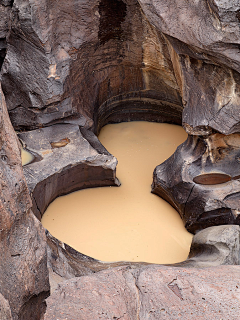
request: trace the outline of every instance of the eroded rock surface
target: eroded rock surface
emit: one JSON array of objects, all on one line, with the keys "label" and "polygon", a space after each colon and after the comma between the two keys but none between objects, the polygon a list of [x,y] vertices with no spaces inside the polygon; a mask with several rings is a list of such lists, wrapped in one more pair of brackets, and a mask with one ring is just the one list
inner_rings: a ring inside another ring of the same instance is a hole
[{"label": "eroded rock surface", "polygon": [[240,282],[239,280],[240,272],[239,266],[217,267],[202,269],[189,269],[158,266],[147,266],[136,269],[132,269],[128,267],[114,268],[110,270],[106,270],[94,275],[69,280],[61,283],[53,294],[47,300],[47,311],[44,318],[46,320],[58,319],[61,320],[69,318],[73,320],[102,319],[123,319],[127,320],[166,319],[171,320],[186,319],[237,319],[239,316],[239,300]]},{"label": "eroded rock surface", "polygon": [[[179,146],[174,154],[162,164],[155,169],[152,187],[152,192],[159,195],[167,200],[177,209],[185,223],[187,229],[193,233],[204,228],[215,225],[224,224],[239,224],[240,200],[239,201],[240,183],[239,179],[240,171],[239,161],[240,153],[240,136],[238,133],[227,136],[217,133],[206,137],[189,136],[183,144]],[[209,179],[212,179],[211,174],[226,174],[231,180],[224,183],[219,183],[213,179],[209,184],[199,184],[194,182],[194,178],[203,175],[209,175]]]},{"label": "eroded rock surface", "polygon": [[186,267],[193,267],[197,268],[210,267],[222,265],[239,265],[240,263],[239,249],[240,239],[240,227],[236,225],[221,225],[207,228],[198,232],[193,238],[188,259],[183,262],[175,264],[175,266]]},{"label": "eroded rock surface", "polygon": [[[240,224],[239,153],[240,57],[239,1],[205,0],[193,1],[137,0],[100,0],[58,1],[0,0],[0,68],[5,56],[1,72],[1,79],[12,123],[17,130],[33,130],[19,136],[27,148],[34,153],[36,161],[24,168],[33,201],[34,214],[40,219],[46,207],[56,196],[85,187],[117,184],[114,173],[116,161],[101,145],[90,130],[97,133],[105,123],[133,120],[163,121],[180,124],[183,111],[183,124],[190,138],[178,148],[174,155],[156,169],[154,174],[153,191],[167,200],[178,210],[189,231],[194,232],[220,224]],[[48,301],[47,319],[91,319],[95,318],[150,319],[194,319],[238,319],[239,267],[192,270],[190,266],[214,264],[238,264],[238,226],[224,227],[219,229],[203,230],[194,237],[191,257],[185,265],[188,269],[164,267],[142,267],[135,265],[92,274],[107,267],[112,267],[78,253],[48,235],[49,268],[60,278],[89,275],[63,283]],[[13,319],[38,319],[44,309],[43,300],[49,289],[46,265],[46,239],[41,226],[30,210],[31,202],[21,168],[19,147],[7,115],[4,99],[1,93],[0,101],[1,132],[1,196],[0,291],[9,302]],[[203,174],[222,174],[229,181],[209,185],[197,183],[195,178]]]},{"label": "eroded rock surface", "polygon": [[238,132],[240,120],[238,109],[240,102],[240,79],[239,75],[240,69],[240,62],[239,49],[240,43],[239,14],[240,6],[239,1],[232,0],[228,1],[214,0],[207,1],[203,0],[186,3],[184,0],[167,1],[161,0],[153,0],[150,5],[147,0],[139,0],[147,17],[152,24],[166,36],[169,45],[172,49],[171,57],[175,72],[181,92],[184,107],[183,116],[183,125],[188,133],[197,135],[208,134],[213,129],[225,134]]},{"label": "eroded rock surface", "polygon": [[0,319],[3,320],[12,320],[11,311],[8,301],[0,294]]},{"label": "eroded rock surface", "polygon": [[[87,130],[84,130],[82,135],[79,126],[71,124],[56,124],[56,125],[19,134],[19,137],[26,148],[35,155],[36,160],[24,167],[24,172],[33,202],[33,211],[40,221],[48,205],[58,196],[66,194],[84,188],[104,186],[118,186],[119,182],[116,177],[116,171],[117,159],[110,154],[101,144],[95,135]],[[84,136],[88,137],[85,140]]]},{"label": "eroded rock surface", "polygon": [[[240,265],[239,257],[240,227],[235,225],[224,225],[206,228],[194,235],[191,246],[189,256],[185,261],[171,265],[177,268],[205,268],[214,267],[222,265]],[[130,262],[126,261],[112,262],[103,262],[82,254],[71,247],[55,238],[46,230],[48,250],[48,266],[50,274],[50,278],[51,292],[52,292],[57,288],[58,284],[68,279],[90,275],[107,269],[118,267],[127,267],[133,269],[137,269],[150,264],[145,262]]]},{"label": "eroded rock surface", "polygon": [[167,45],[163,36],[149,23],[136,0],[103,0],[79,1],[75,2],[63,1],[53,2],[48,0],[40,1],[33,1],[14,0],[11,17],[11,28],[7,43],[8,48],[2,71],[2,82],[12,122],[16,129],[32,129],[50,124],[57,121],[61,122],[73,117],[81,117],[87,128],[92,127],[97,133],[102,126],[110,121],[119,122],[133,119],[156,121],[164,121],[181,123],[182,104]]},{"label": "eroded rock surface", "polygon": [[11,9],[13,2],[12,0],[0,0],[0,71],[6,54],[7,42],[7,40],[6,40],[10,27],[10,17]]},{"label": "eroded rock surface", "polygon": [[0,184],[1,191],[0,196],[0,206],[1,210],[0,221],[0,293],[8,300],[12,313],[13,320],[19,319],[30,320],[40,318],[45,309],[44,299],[49,295],[49,284],[47,267],[46,240],[43,228],[31,211],[31,201],[21,165],[20,148],[17,137],[10,122],[8,115],[4,97],[2,91],[0,90]]}]

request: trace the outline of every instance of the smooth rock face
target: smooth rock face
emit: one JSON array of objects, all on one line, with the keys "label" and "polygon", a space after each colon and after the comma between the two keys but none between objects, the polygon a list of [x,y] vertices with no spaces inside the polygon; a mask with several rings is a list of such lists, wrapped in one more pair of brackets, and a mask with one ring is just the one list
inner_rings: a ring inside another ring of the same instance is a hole
[{"label": "smooth rock face", "polygon": [[239,265],[240,263],[239,249],[240,239],[240,227],[235,225],[223,225],[219,226],[210,227],[198,232],[193,238],[188,259],[181,263],[175,265],[175,266],[190,267],[194,267],[198,268],[223,265]]},{"label": "smooth rock face", "polygon": [[238,266],[218,267],[203,269],[189,269],[158,266],[148,266],[140,268],[132,269],[127,267],[115,268],[110,270],[106,270],[94,275],[69,280],[60,284],[56,290],[47,300],[47,311],[44,318],[46,320],[59,319],[84,320],[91,319],[123,319],[128,320],[165,319],[169,320],[188,319],[237,319],[239,315],[240,270]]},{"label": "smooth rock face", "polygon": [[31,201],[21,165],[20,148],[17,138],[10,121],[8,115],[4,97],[0,89],[0,155],[1,159],[0,164],[0,206],[1,210],[0,221],[1,230],[0,237],[0,292],[8,301],[11,309],[13,320],[17,319],[32,320],[34,314],[35,319],[40,319],[41,315],[44,311],[45,305],[43,301],[49,294],[49,284],[47,267],[46,240],[43,228],[31,211]]}]

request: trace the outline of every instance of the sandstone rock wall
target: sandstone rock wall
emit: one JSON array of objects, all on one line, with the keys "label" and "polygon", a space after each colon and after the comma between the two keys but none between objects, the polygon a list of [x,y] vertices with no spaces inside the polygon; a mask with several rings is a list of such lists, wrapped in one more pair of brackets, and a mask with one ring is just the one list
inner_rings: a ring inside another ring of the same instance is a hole
[{"label": "sandstone rock wall", "polygon": [[215,319],[219,320],[224,319],[237,319],[239,316],[239,304],[238,300],[240,284],[239,281],[239,267],[233,266],[227,266],[203,269],[189,269],[158,266],[146,266],[139,268],[133,268],[123,267],[102,271],[97,274],[73,279],[63,282],[47,300],[48,307],[44,319],[49,320],[56,318],[60,320],[64,320],[67,318],[74,320],[90,320],[94,319],[155,320],[164,319],[168,320],[191,319]]},{"label": "sandstone rock wall", "polygon": [[10,122],[2,90],[0,89],[0,187],[1,191],[0,196],[0,258],[0,292],[9,303],[12,313],[13,320],[19,319],[26,320],[34,318],[38,320],[45,309],[43,299],[49,295],[49,284],[47,267],[46,244],[45,236],[43,228],[39,222],[32,213],[31,208],[31,201],[21,165],[20,149],[17,137]]},{"label": "sandstone rock wall", "polygon": [[2,71],[2,83],[11,119],[15,129],[32,129],[50,124],[57,121],[69,120],[73,117],[85,117],[85,126],[93,128],[96,132],[105,124],[110,121],[119,121],[135,119],[143,119],[181,123],[182,104],[167,45],[163,35],[149,23],[136,0],[90,1],[60,1],[54,2],[49,0],[37,1],[15,0],[12,10],[11,19],[11,28],[8,40],[8,48]]}]

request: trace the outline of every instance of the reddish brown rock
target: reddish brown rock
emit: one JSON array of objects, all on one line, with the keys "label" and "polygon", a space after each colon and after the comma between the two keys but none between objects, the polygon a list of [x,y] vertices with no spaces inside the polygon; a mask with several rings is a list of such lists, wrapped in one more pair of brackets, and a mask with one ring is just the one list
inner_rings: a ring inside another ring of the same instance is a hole
[{"label": "reddish brown rock", "polygon": [[191,319],[217,319],[215,320],[226,319],[233,320],[238,319],[240,314],[239,305],[240,283],[239,279],[240,273],[240,269],[238,266],[218,267],[203,269],[189,269],[159,266],[149,266],[138,269],[133,269],[125,267],[102,271],[97,274],[69,280],[61,283],[54,293],[47,300],[47,310],[44,320],[50,320],[57,319],[61,320],[69,319],[73,320],[102,319],[120,319],[129,320],[164,319],[168,320]]},{"label": "reddish brown rock", "polygon": [[0,319],[3,320],[12,320],[11,311],[8,301],[0,294]]},{"label": "reddish brown rock", "polygon": [[20,319],[25,320],[40,319],[42,313],[45,307],[43,299],[48,296],[49,286],[47,267],[46,244],[44,231],[40,223],[31,212],[31,201],[29,193],[22,169],[21,162],[19,143],[8,116],[6,105],[2,91],[0,91],[0,155],[1,159],[0,164],[0,212],[1,210],[0,220],[0,293],[8,300],[12,313],[13,320]]}]

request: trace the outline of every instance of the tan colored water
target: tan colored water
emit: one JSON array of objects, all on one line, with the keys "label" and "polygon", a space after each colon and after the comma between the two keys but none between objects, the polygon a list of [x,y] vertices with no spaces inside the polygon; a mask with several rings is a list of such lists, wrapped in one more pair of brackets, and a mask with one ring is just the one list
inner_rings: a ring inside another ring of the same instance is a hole
[{"label": "tan colored water", "polygon": [[23,166],[29,163],[33,160],[33,155],[27,151],[22,148],[21,149],[21,154],[22,162],[22,166]]},{"label": "tan colored water", "polygon": [[56,199],[49,207],[43,216],[42,223],[54,236],[81,252],[87,255],[103,261],[119,261],[123,260],[134,261],[142,261],[156,263],[173,263],[185,260],[188,255],[192,237],[185,229],[177,212],[166,202],[157,196],[150,193],[153,169],[166,159],[175,151],[176,147],[184,141],[187,135],[181,127],[167,124],[161,124],[145,122],[129,122],[105,126],[101,131],[99,138],[103,145],[118,159],[117,176],[122,183],[121,187],[110,187],[86,189]]}]

